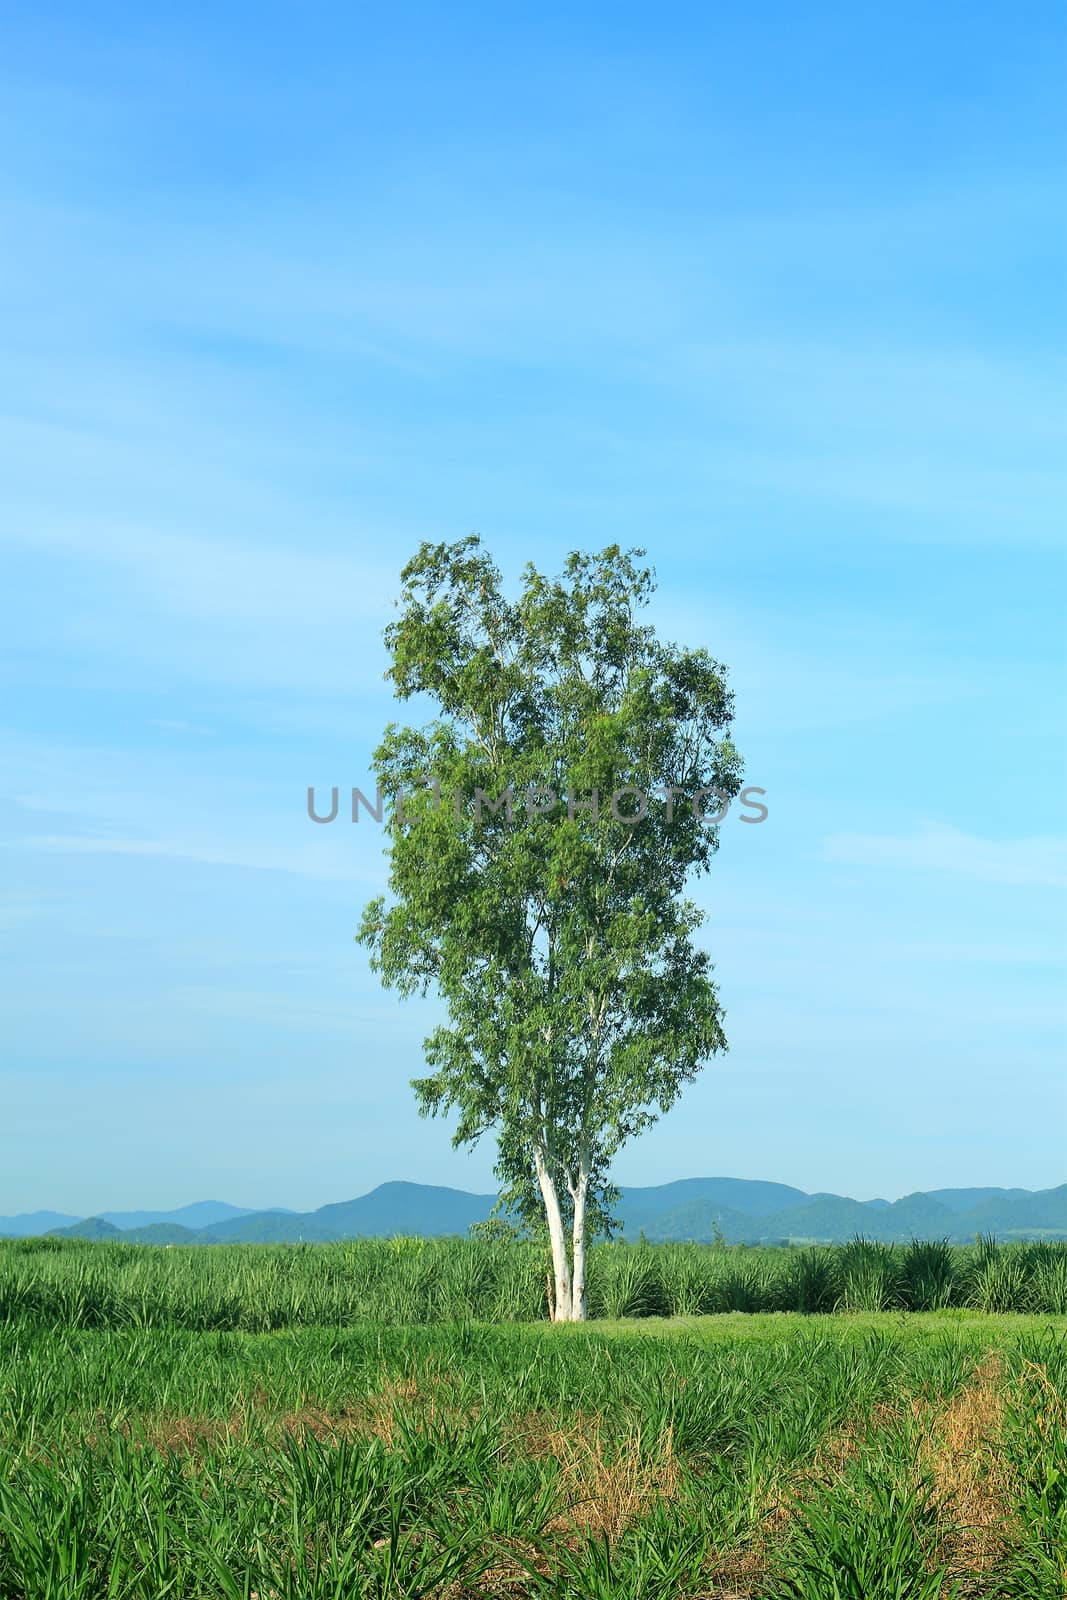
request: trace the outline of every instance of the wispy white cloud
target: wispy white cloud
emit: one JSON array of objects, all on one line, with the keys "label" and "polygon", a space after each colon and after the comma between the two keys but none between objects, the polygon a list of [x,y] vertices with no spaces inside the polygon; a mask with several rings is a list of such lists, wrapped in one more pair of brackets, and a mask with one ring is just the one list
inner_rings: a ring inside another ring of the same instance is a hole
[{"label": "wispy white cloud", "polygon": [[14,929],[53,913],[64,905],[61,897],[53,894],[39,893],[32,894],[9,892],[0,896],[0,930]]},{"label": "wispy white cloud", "polygon": [[309,626],[377,621],[389,614],[388,595],[399,588],[395,562],[383,563],[374,552],[378,536],[367,530],[350,555],[299,547],[281,548],[253,540],[237,541],[143,527],[124,527],[83,518],[55,521],[27,530],[10,529],[8,540],[124,571],[163,610],[196,619]]},{"label": "wispy white cloud", "polygon": [[898,868],[940,872],[1001,885],[1067,887],[1067,840],[1056,836],[1001,840],[981,838],[941,823],[928,823],[909,836],[895,837],[840,833],[825,840],[825,853],[830,859],[865,866]]},{"label": "wispy white cloud", "polygon": [[781,747],[782,736],[805,730],[865,726],[919,707],[934,707],[972,701],[983,691],[969,663],[950,656],[933,640],[870,607],[850,611],[838,604],[831,616],[819,616],[813,629],[811,613],[798,614],[796,608],[746,607],[711,596],[701,605],[695,604],[677,584],[655,595],[648,615],[664,635],[689,645],[704,642],[727,663],[743,727],[775,740],[767,753],[773,756]]},{"label": "wispy white cloud", "polygon": [[[579,430],[615,425],[627,453],[687,476],[703,496],[709,483],[830,504],[895,510],[894,535],[928,540],[1047,543],[1055,532],[1048,503],[1061,479],[1060,367],[1049,353],[954,337],[936,322],[893,338],[879,332],[878,304],[896,307],[933,269],[1012,245],[1059,197],[1050,183],[1003,172],[983,186],[956,183],[878,206],[658,219],[654,231],[632,217],[568,216],[566,228],[545,229],[505,192],[487,230],[484,194],[449,193],[439,171],[405,175],[404,202],[369,239],[355,232],[346,210],[290,192],[226,223],[161,216],[146,238],[139,220],[8,195],[7,224],[20,240],[10,414],[13,476],[26,449],[71,456],[81,472],[155,475],[191,459],[197,479],[241,477],[242,512],[278,493],[279,468],[321,459],[335,476],[344,460],[370,474],[389,458],[408,498],[411,460],[433,461],[434,479],[454,477],[473,447],[483,455],[478,482],[484,493],[488,461],[516,452],[516,415],[458,398],[520,372],[537,399],[521,413],[522,435],[538,432],[545,374],[557,374],[547,408],[566,424],[549,446],[558,457]],[[853,288],[859,277],[876,299],[858,322],[836,310],[833,284]],[[799,320],[780,303],[817,268],[823,298]],[[607,383],[621,403],[584,406],[581,398]],[[627,395],[644,396],[639,415],[628,417]],[[64,370],[59,391],[42,349]]]},{"label": "wispy white cloud", "polygon": [[[110,522],[64,513],[2,532],[0,538],[43,589],[60,563],[79,599],[75,605],[58,593],[46,614],[43,633],[49,647],[71,651],[93,671],[142,685],[155,675],[168,682],[238,687],[246,691],[291,690],[315,695],[343,693],[351,702],[368,682],[381,682],[381,630],[390,619],[401,561],[380,559],[385,540],[371,531],[350,540],[344,550],[284,545],[255,537],[239,540]],[[38,654],[43,646],[41,616],[12,614],[8,642]]]},{"label": "wispy white cloud", "polygon": [[[233,771],[189,770],[188,759],[168,752],[156,766],[144,766],[128,753],[26,744],[0,739],[0,754],[33,785],[17,796],[0,797],[0,847],[26,866],[31,858],[78,856],[166,862],[294,875],[323,884],[349,884],[377,892],[385,883],[381,834],[375,824],[351,825],[343,797],[336,823],[317,827],[306,817],[306,776],[294,765],[291,782],[274,772],[241,776]],[[81,784],[72,795],[67,774],[77,768]],[[321,803],[327,791],[320,783],[318,793]]]},{"label": "wispy white cloud", "polygon": [[224,867],[288,873],[331,882],[377,883],[378,879],[358,870],[350,859],[346,860],[342,851],[316,849],[310,846],[304,851],[274,849],[264,844],[213,843],[191,839],[106,837],[82,835],[42,835],[30,836],[20,841],[21,847],[60,853],[158,858]]}]

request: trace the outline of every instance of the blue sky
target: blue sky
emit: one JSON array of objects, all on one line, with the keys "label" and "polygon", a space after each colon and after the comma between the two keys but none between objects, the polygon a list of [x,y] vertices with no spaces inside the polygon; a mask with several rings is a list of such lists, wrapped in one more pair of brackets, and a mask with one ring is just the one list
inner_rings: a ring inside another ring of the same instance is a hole
[{"label": "blue sky", "polygon": [[62,7],[8,13],[0,84],[3,345],[0,847],[0,1211],[177,1205],[202,1196],[312,1208],[398,1176],[488,1189],[493,1150],[454,1156],[444,1127],[418,1119],[408,1087],[433,1010],[380,992],[352,938],[362,903],[384,880],[380,833],[306,821],[306,785],[362,784],[390,703],[380,640],[402,563],[420,541],[480,533],[507,573],[613,541],[645,546],[660,578],[653,620],[730,663],[748,779],[769,792],[764,826],[728,821],[704,900],[732,1047],[617,1166],[623,1182],[730,1173],[867,1196],[959,1183],[1051,1185],[1064,1180],[1064,303],[1062,9],[1054,5],[850,4],[791,7]]}]

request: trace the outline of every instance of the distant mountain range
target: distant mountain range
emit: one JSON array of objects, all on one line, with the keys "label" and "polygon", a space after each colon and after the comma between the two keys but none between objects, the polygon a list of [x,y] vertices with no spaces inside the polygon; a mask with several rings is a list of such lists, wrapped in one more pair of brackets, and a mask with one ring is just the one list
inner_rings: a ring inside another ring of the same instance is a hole
[{"label": "distant mountain range", "polygon": [[[106,1223],[117,1232],[129,1233],[155,1225],[177,1226],[186,1231],[198,1232],[213,1225],[256,1214],[253,1210],[215,1201],[200,1201],[170,1211],[148,1210],[125,1212],[104,1212],[90,1219],[81,1219],[72,1215],[45,1210],[0,1219],[0,1236],[22,1237],[61,1232],[89,1221]],[[288,1209],[278,1207],[278,1213],[288,1214]]]},{"label": "distant mountain range", "polygon": [[[827,1193],[812,1194],[778,1183],[726,1178],[692,1178],[659,1186],[625,1189],[615,1211],[623,1238],[711,1241],[718,1231],[728,1243],[843,1241],[858,1234],[890,1242],[919,1237],[968,1242],[981,1232],[1006,1240],[1030,1238],[1067,1239],[1067,1184],[1044,1191],[995,1188],[944,1189],[910,1195],[891,1203],[881,1198],[863,1202]],[[83,1220],[46,1210],[0,1219],[0,1236],[21,1237],[43,1234],[157,1244],[325,1241],[371,1236],[467,1234],[471,1224],[487,1218],[497,1196],[404,1182],[388,1182],[359,1198],[302,1214],[279,1207],[259,1212],[214,1201],[202,1201],[171,1211],[112,1212]]]}]

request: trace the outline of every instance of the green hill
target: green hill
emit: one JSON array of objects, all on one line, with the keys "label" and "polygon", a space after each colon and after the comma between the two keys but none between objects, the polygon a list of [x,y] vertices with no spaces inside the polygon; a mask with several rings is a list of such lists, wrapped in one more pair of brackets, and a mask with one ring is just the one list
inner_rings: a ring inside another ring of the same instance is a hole
[{"label": "green hill", "polygon": [[62,1228],[50,1230],[50,1236],[64,1238],[79,1238],[97,1240],[118,1240],[124,1237],[122,1232],[113,1224],[99,1217],[92,1217]]},{"label": "green hill", "polygon": [[1063,1234],[1067,1220],[1067,1184],[1053,1189],[1002,1200],[988,1200],[964,1213],[958,1220],[967,1224],[970,1233],[994,1233],[1006,1238],[1047,1234],[1054,1237]]},{"label": "green hill", "polygon": [[673,1225],[683,1227],[699,1224],[703,1232],[711,1237],[711,1216],[728,1212],[750,1217],[767,1215],[810,1198],[801,1190],[774,1182],[725,1178],[691,1178],[657,1186],[624,1188],[615,1210],[621,1231],[626,1235],[644,1230],[648,1238],[660,1237],[667,1217],[678,1219]]},{"label": "green hill", "polygon": [[200,1232],[175,1223],[155,1223],[144,1226],[120,1231],[119,1238],[126,1242],[161,1245],[196,1244],[202,1242]]},{"label": "green hill", "polygon": [[987,1201],[1003,1201],[1027,1196],[1032,1192],[1019,1188],[1006,1189],[993,1187],[987,1188],[954,1188],[930,1191],[929,1195],[955,1212],[966,1212]]}]

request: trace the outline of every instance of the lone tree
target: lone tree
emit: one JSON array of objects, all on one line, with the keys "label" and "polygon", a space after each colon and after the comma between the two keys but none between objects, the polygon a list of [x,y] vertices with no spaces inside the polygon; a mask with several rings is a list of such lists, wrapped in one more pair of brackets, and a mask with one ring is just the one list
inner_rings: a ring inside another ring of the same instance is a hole
[{"label": "lone tree", "polygon": [[383,982],[406,995],[436,987],[449,1017],[424,1043],[429,1074],[412,1082],[423,1114],[457,1113],[453,1145],[469,1147],[495,1129],[503,1202],[547,1224],[555,1276],[550,1309],[558,1322],[586,1317],[586,1241],[592,1227],[610,1223],[609,1165],[623,1143],[651,1125],[726,1040],[709,956],[692,942],[704,916],[683,893],[688,876],[708,869],[718,841],[715,823],[740,786],[740,759],[727,734],[733,708],[724,670],[708,653],[661,642],[637,617],[654,587],[652,572],[635,564],[644,552],[572,553],[555,581],[527,566],[518,600],[506,598],[497,567],[474,536],[453,544],[423,545],[403,571],[399,616],[384,633],[396,695],[427,701],[433,718],[418,728],[389,725],[373,760],[387,829],[391,892],[366,906],[359,933]]}]

